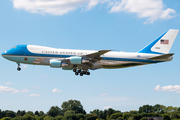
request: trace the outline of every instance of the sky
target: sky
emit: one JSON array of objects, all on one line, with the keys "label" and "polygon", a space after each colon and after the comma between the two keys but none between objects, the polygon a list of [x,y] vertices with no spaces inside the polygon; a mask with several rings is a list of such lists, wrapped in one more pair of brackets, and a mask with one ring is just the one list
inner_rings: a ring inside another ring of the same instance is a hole
[{"label": "sky", "polygon": [[[109,49],[117,51],[136,52],[140,50],[169,29],[180,29],[180,0],[175,0],[171,1],[167,0],[0,0],[0,49],[1,53],[19,44],[26,44],[46,46],[50,47],[67,49],[96,50],[105,50]],[[139,107],[147,104],[152,105],[159,104],[169,106],[180,107],[180,62],[180,36],[178,34],[170,52],[175,53],[173,61],[149,65],[119,69],[103,69],[92,71],[90,76],[75,76],[72,71],[65,70],[43,66],[29,65],[21,64],[22,70],[18,73],[16,63],[6,60],[1,55],[0,60],[1,65],[0,74],[0,110],[11,110],[42,111],[47,112],[51,106],[57,106],[61,107],[62,103],[71,99],[80,101],[87,113],[96,109],[104,110],[110,108],[122,111],[138,110]]]}]

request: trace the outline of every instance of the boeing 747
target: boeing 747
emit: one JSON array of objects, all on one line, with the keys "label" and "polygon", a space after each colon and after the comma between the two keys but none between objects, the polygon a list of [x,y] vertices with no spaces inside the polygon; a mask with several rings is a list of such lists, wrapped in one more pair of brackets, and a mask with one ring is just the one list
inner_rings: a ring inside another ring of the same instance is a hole
[{"label": "boeing 747", "polygon": [[52,68],[61,68],[64,70],[73,70],[74,73],[75,71],[75,75],[79,75],[80,73],[80,76],[86,75],[90,75],[90,74],[89,70],[102,69],[100,68],[110,69],[123,68],[143,65],[163,62],[170,61],[171,61],[173,57],[172,57],[174,53],[169,53],[169,52],[176,37],[179,31],[179,30],[170,29],[138,52],[133,53],[123,52],[114,52],[110,50],[101,50],[97,51],[89,50],[79,50],[63,49],[59,49],[48,47],[33,45],[19,45],[15,46],[9,50],[2,53],[3,57],[18,64],[18,66],[17,70],[19,71],[21,70],[20,65],[20,63],[26,64],[41,65],[46,65],[51,67]]}]

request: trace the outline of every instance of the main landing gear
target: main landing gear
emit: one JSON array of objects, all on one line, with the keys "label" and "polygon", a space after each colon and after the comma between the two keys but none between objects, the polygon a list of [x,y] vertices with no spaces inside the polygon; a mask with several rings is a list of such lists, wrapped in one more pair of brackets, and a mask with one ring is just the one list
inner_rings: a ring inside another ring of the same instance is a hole
[{"label": "main landing gear", "polygon": [[82,71],[81,69],[77,70],[78,69],[73,69],[73,72],[75,72],[75,75],[79,75],[79,73],[81,77],[82,76],[85,74],[86,75],[90,75],[90,72],[86,71]]},{"label": "main landing gear", "polygon": [[18,66],[17,70],[20,71],[21,70],[20,65],[20,63],[16,63],[18,64]]}]

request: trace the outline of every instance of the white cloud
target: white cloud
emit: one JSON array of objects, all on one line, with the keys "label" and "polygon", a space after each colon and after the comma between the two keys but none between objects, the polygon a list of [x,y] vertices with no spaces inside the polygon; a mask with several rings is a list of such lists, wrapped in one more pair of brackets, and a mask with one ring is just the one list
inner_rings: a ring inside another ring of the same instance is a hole
[{"label": "white cloud", "polygon": [[100,94],[100,96],[105,96],[109,94],[105,93],[104,94]]},{"label": "white cloud", "polygon": [[21,90],[21,92],[28,92],[30,91],[26,89],[22,89],[24,90]]},{"label": "white cloud", "polygon": [[103,109],[107,109],[112,108],[112,106],[104,106]]},{"label": "white cloud", "polygon": [[11,85],[13,83],[10,82],[8,82],[4,84],[8,85]]},{"label": "white cloud", "polygon": [[39,85],[35,86],[32,87],[34,88],[39,88],[41,86]]},{"label": "white cloud", "polygon": [[180,93],[180,85],[173,85],[175,86],[170,85],[162,87],[159,85],[157,85],[154,89],[154,90],[159,91],[172,91],[170,92],[175,91],[176,93]]},{"label": "white cloud", "polygon": [[19,90],[14,89],[16,88],[12,88],[4,86],[0,86],[0,92],[6,92],[17,93],[21,91]]},{"label": "white cloud", "polygon": [[141,18],[148,18],[148,20],[144,23],[153,23],[155,20],[160,19],[168,19],[173,18],[176,12],[175,10],[169,8],[165,9],[164,10],[165,5],[163,4],[162,0],[122,0],[121,2],[119,1],[116,2],[113,6],[110,11],[111,13],[114,12],[123,12],[135,13]]},{"label": "white cloud", "polygon": [[11,93],[19,93],[21,91],[19,90],[15,90]]},{"label": "white cloud", "polygon": [[41,95],[37,94],[30,94],[30,96],[34,96],[39,97]]},{"label": "white cloud", "polygon": [[52,92],[57,92],[57,93],[62,91],[63,90],[59,90],[55,88],[55,89],[52,90]]},{"label": "white cloud", "polygon": [[13,0],[13,2],[14,8],[19,9],[23,9],[30,12],[34,13],[47,14],[58,15],[62,15],[68,13],[68,12],[76,10],[78,7],[82,7],[87,9],[88,10],[92,8],[101,2],[105,1],[107,0]]},{"label": "white cloud", "polygon": [[23,68],[27,68],[29,66],[25,65],[22,65]]},{"label": "white cloud", "polygon": [[153,23],[155,20],[160,19],[168,19],[173,18],[176,13],[176,12],[174,9],[168,8],[165,9],[165,5],[164,5],[162,0],[12,0],[14,8],[18,9],[22,9],[32,13],[46,14],[57,15],[62,15],[75,10],[79,8],[82,9],[89,10],[96,6],[100,4],[108,3],[107,6],[108,9],[110,9],[110,13],[117,12],[125,12],[134,13],[138,15],[138,17],[143,18],[147,18],[147,21],[144,23]]}]

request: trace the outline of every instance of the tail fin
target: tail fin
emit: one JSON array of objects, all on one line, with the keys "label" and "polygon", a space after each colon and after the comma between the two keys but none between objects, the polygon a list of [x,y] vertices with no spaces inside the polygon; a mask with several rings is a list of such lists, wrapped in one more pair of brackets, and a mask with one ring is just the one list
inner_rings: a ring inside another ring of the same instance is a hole
[{"label": "tail fin", "polygon": [[179,30],[170,29],[170,30],[161,35],[161,36],[148,45],[146,47],[139,51],[139,53],[144,53],[159,54],[165,54],[169,53],[169,52],[176,37],[179,31]]}]

